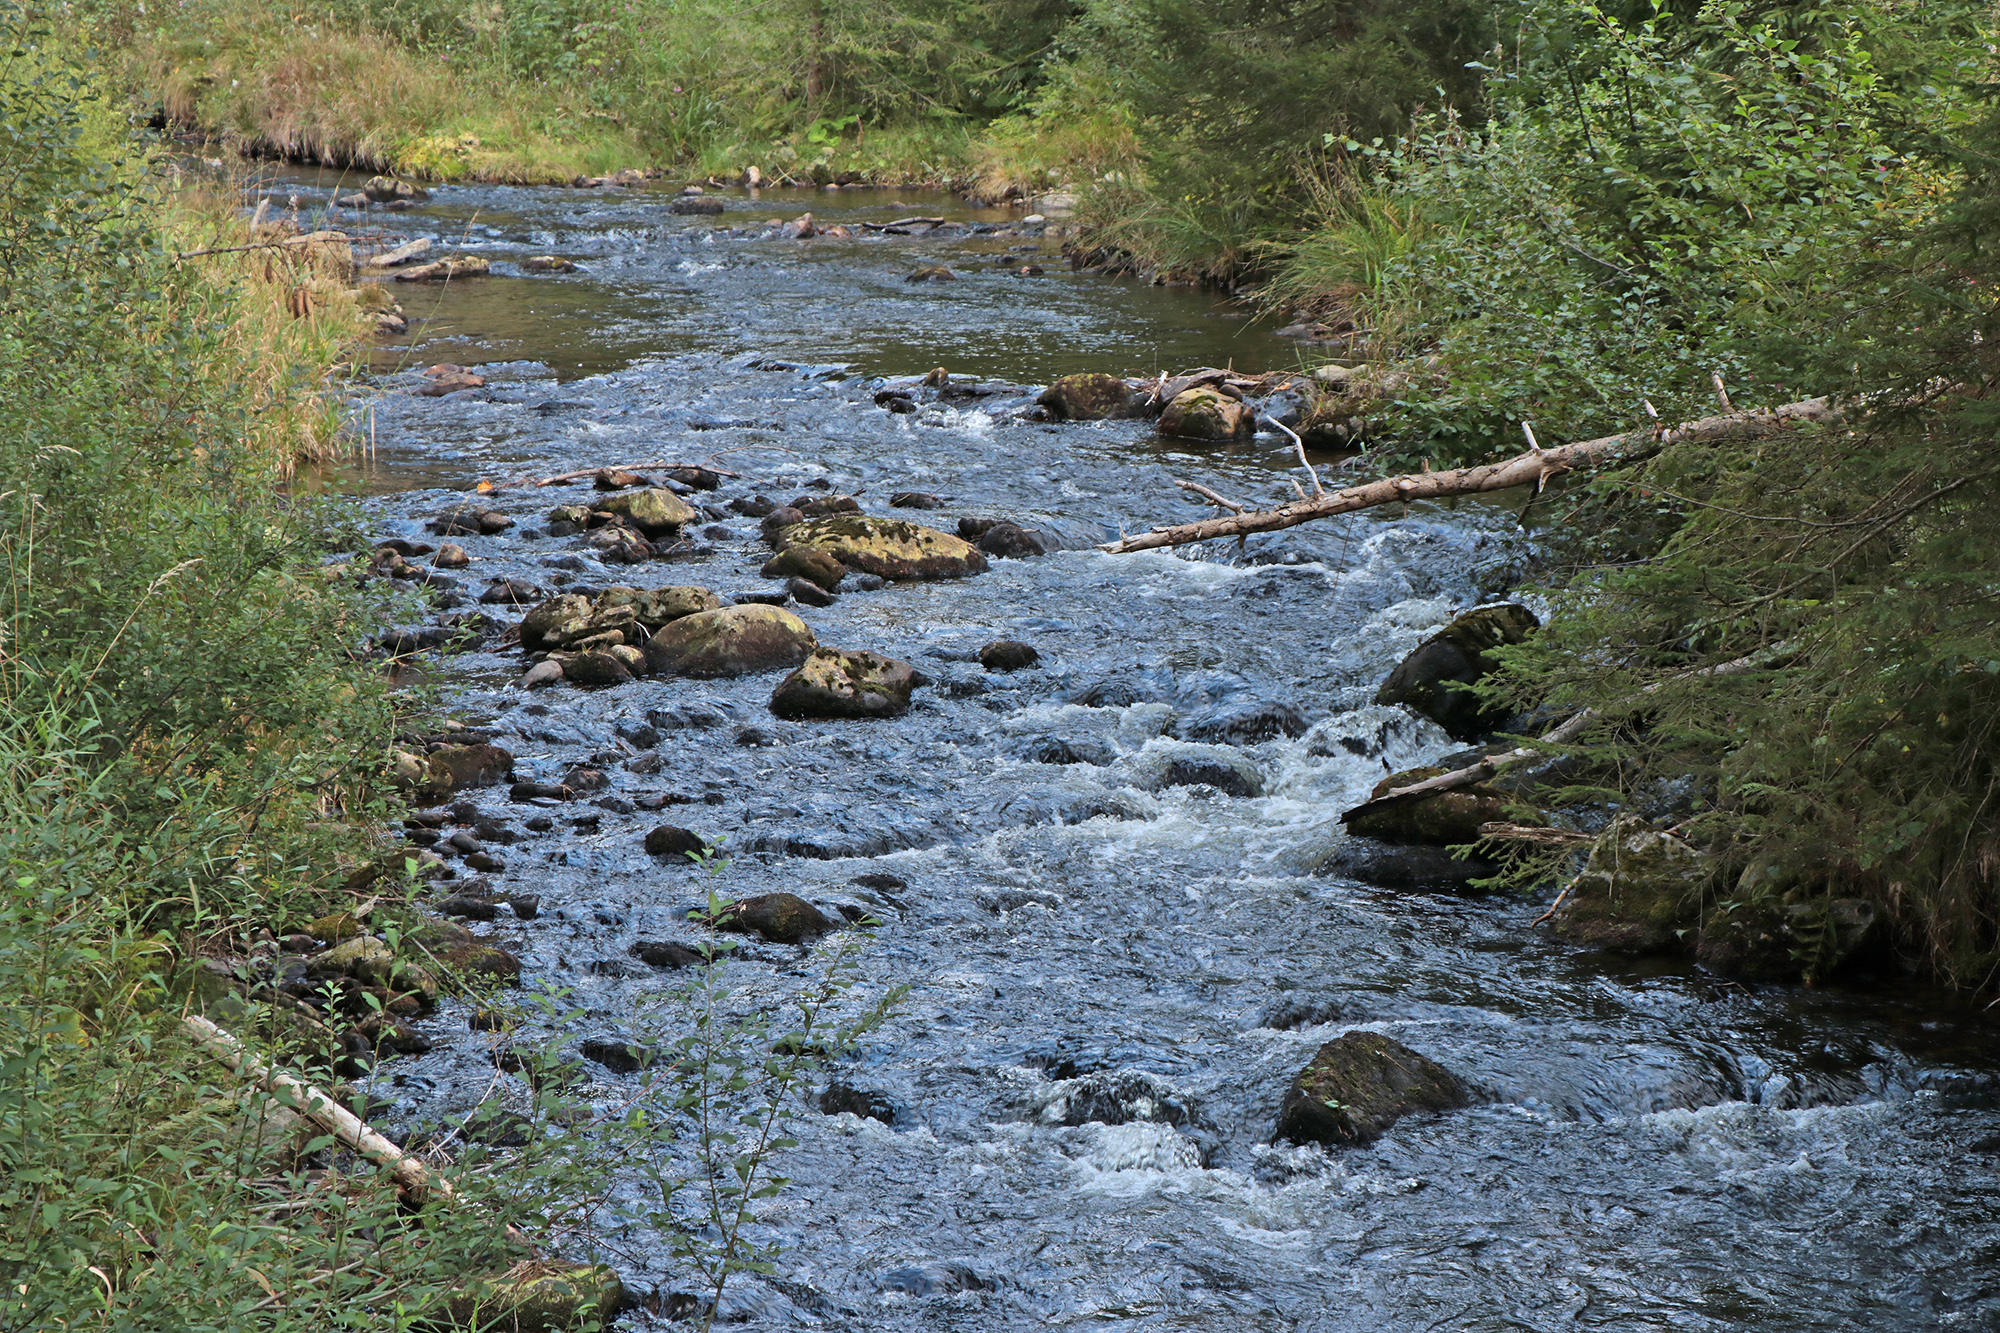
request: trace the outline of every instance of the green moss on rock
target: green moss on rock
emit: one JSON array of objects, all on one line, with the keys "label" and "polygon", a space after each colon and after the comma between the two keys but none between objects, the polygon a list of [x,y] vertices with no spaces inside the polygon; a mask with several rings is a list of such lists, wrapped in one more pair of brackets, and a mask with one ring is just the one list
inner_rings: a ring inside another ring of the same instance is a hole
[{"label": "green moss on rock", "polygon": [[696,613],[670,622],[652,636],[645,648],[648,671],[698,678],[732,677],[800,665],[818,643],[811,629],[800,618],[780,608],[749,604]]},{"label": "green moss on rock", "polygon": [[1683,934],[1699,922],[1703,896],[1718,869],[1714,858],[1677,837],[1657,830],[1638,816],[1626,815],[1614,820],[1595,841],[1588,861],[1552,920],[1557,936],[1594,947],[1639,954],[1671,951],[1684,947]]},{"label": "green moss on rock", "polygon": [[849,568],[897,581],[954,578],[986,571],[988,557],[975,546],[959,537],[904,520],[845,514],[800,523],[784,530],[785,549],[801,546],[818,547]]}]

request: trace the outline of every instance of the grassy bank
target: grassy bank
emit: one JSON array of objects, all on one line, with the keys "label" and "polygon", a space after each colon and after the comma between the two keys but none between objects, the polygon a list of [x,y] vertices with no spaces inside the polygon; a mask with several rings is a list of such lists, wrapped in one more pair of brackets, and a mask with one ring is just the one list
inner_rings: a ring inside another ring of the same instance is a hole
[{"label": "grassy bank", "polygon": [[[862,110],[802,94],[784,11],[734,19],[723,5],[578,6],[574,13],[510,7],[336,5],[304,21],[238,0],[196,0],[178,7],[109,4],[84,11],[94,41],[117,65],[138,106],[239,151],[424,179],[555,183],[632,168],[661,167],[694,179],[737,176],[753,165],[768,183],[974,184],[1000,189],[1062,177],[1061,148],[1018,133],[986,141],[991,112],[963,113],[918,96]],[[843,48],[850,58],[866,44],[852,36]]]}]

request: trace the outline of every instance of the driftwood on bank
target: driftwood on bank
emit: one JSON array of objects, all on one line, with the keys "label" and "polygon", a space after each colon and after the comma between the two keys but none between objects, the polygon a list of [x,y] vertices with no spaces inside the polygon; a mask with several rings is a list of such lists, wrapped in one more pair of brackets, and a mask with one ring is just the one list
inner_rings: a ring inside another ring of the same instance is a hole
[{"label": "driftwood on bank", "polygon": [[[1491,756],[1477,763],[1386,792],[1343,813],[1343,823],[1401,802],[1483,782],[1505,769],[1534,758],[1547,757],[1546,747],[1563,745],[1581,735],[1599,715],[1596,710],[1585,707],[1536,740],[1534,745]],[[1793,643],[1778,643],[1751,655],[1686,673],[1645,686],[1626,702],[1636,701],[1670,683],[1697,678],[1729,677],[1773,664],[1793,651]]]},{"label": "driftwood on bank", "polygon": [[1310,521],[1392,503],[1439,499],[1541,485],[1552,476],[1586,465],[1637,460],[1675,443],[1708,443],[1745,435],[1773,434],[1794,423],[1825,423],[1839,420],[1839,414],[1825,398],[1812,398],[1760,412],[1730,412],[1665,429],[1635,431],[1548,449],[1535,448],[1503,461],[1467,468],[1401,475],[1306,498],[1273,508],[1155,529],[1105,544],[1099,549],[1119,554],[1284,529]]},{"label": "driftwood on bank", "polygon": [[346,1147],[391,1173],[402,1201],[416,1207],[432,1197],[448,1204],[457,1201],[448,1183],[415,1158],[404,1152],[318,1088],[270,1067],[247,1050],[232,1035],[203,1017],[191,1015],[182,1018],[187,1030],[205,1050],[243,1079],[319,1125]]}]

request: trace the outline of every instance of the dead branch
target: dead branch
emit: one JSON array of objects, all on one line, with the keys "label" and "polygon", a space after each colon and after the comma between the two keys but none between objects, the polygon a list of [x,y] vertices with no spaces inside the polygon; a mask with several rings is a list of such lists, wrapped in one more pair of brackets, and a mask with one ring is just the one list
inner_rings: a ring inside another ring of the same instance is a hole
[{"label": "dead branch", "polygon": [[1530,926],[1538,926],[1554,917],[1565,900],[1581,881],[1583,875],[1579,873],[1576,877],[1572,878],[1556,897],[1547,911],[1533,921]]},{"label": "dead branch", "polygon": [[1481,840],[1529,844],[1543,846],[1566,846],[1594,841],[1594,835],[1566,829],[1501,822],[1490,822],[1480,825],[1478,832]]},{"label": "dead branch", "polygon": [[1233,501],[1200,484],[1178,479],[1175,484],[1181,488],[1201,496],[1216,506],[1239,514],[1248,512],[1248,506],[1239,502]]},{"label": "dead branch", "polygon": [[1315,499],[1323,497],[1325,493],[1317,473],[1308,460],[1302,438],[1289,427],[1273,418],[1268,418],[1270,422],[1292,439],[1299,460],[1311,479]]},{"label": "dead branch", "polygon": [[225,247],[213,247],[172,253],[169,257],[176,260],[197,257],[284,248],[295,248],[316,244],[350,244],[360,241],[379,240],[373,237],[358,237],[335,231],[318,231],[277,240]]},{"label": "dead branch", "polygon": [[1440,472],[1408,474],[1367,483],[1266,510],[1155,529],[1105,544],[1099,549],[1120,554],[1288,528],[1310,521],[1390,503],[1428,500],[1506,490],[1525,485],[1541,486],[1552,476],[1583,466],[1640,459],[1674,443],[1709,443],[1736,436],[1774,434],[1792,424],[1837,422],[1841,416],[1826,398],[1812,398],[1763,412],[1735,412],[1701,419],[1664,431],[1645,429],[1553,448],[1536,449],[1499,462]]},{"label": "dead branch", "polygon": [[387,251],[370,256],[361,262],[361,267],[371,269],[388,269],[404,264],[425,254],[433,247],[429,237],[418,237]]},{"label": "dead branch", "polygon": [[[1389,791],[1343,813],[1342,823],[1411,798],[1427,796],[1485,781],[1506,768],[1546,754],[1546,747],[1565,744],[1582,734],[1599,715],[1596,710],[1585,707],[1530,745],[1489,757],[1480,762]],[[1682,674],[1647,685],[1625,702],[1632,702],[1673,683],[1698,678],[1731,676],[1770,665],[1791,652],[1795,645],[1785,641],[1747,656]]]},{"label": "dead branch", "polygon": [[326,1130],[352,1151],[390,1172],[404,1201],[416,1207],[432,1196],[448,1204],[457,1202],[449,1183],[369,1127],[364,1121],[314,1086],[270,1067],[244,1048],[236,1038],[205,1018],[188,1014],[182,1021],[195,1040],[209,1053],[249,1083],[274,1096]]}]

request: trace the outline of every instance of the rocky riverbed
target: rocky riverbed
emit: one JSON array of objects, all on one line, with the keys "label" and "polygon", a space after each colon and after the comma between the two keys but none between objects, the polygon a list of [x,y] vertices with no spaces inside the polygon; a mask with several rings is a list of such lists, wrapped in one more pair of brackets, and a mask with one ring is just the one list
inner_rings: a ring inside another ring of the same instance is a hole
[{"label": "rocky riverbed", "polygon": [[[1390,668],[1458,613],[1512,588],[1528,547],[1507,508],[1357,515],[1215,550],[1106,557],[1097,541],[1197,511],[1175,478],[1260,503],[1290,492],[1291,441],[1267,434],[1197,445],[1156,435],[1150,420],[1038,420],[1037,398],[1058,373],[1150,370],[1149,328],[1176,370],[1230,359],[1204,298],[1052,270],[1032,281],[991,262],[976,282],[905,284],[919,261],[976,273],[981,235],[778,238],[651,198],[449,189],[402,215],[477,241],[496,275],[438,298],[367,398],[376,462],[357,476],[377,544],[342,556],[424,593],[376,642],[440,691],[458,731],[406,738],[408,781],[441,789],[409,837],[435,863],[434,902],[520,962],[523,991],[565,991],[577,1018],[499,1034],[449,998],[368,1081],[381,1125],[404,1135],[526,1094],[506,1050],[543,1042],[573,1054],[584,1099],[617,1106],[645,1075],[635,1058],[717,924],[754,928],[721,969],[737,1006],[774,1008],[805,984],[813,942],[860,940],[857,997],[910,985],[899,1015],[817,1076],[756,1237],[782,1247],[776,1275],[737,1280],[722,1315],[760,1327],[1422,1329],[1983,1327],[2000,1315],[2000,1050],[1979,1018],[1945,1019],[1930,998],[1722,983],[1686,960],[1631,960],[1565,943],[1530,925],[1544,904],[1372,887],[1340,871],[1355,844],[1338,819],[1385,778],[1460,748],[1442,727],[1374,697]],[[765,522],[779,508],[808,523],[916,523],[966,547],[932,544],[950,566],[781,563]],[[660,634],[735,606],[786,629],[740,671],[690,673]],[[637,1226],[596,1240],[657,1323],[696,1307],[660,1236]],[[818,648],[844,655],[813,679],[823,694],[900,663],[893,708],[772,707]],[[1371,1061],[1424,1095],[1402,1120],[1326,1091],[1341,1070]],[[830,216],[826,199],[731,199],[731,211]],[[484,383],[428,397],[421,368],[448,359]],[[513,259],[555,253],[580,259],[579,273],[513,278]],[[711,890],[746,903],[757,920],[703,921]],[[842,195],[852,233],[890,202]],[[595,301],[604,345],[580,333]]]}]

